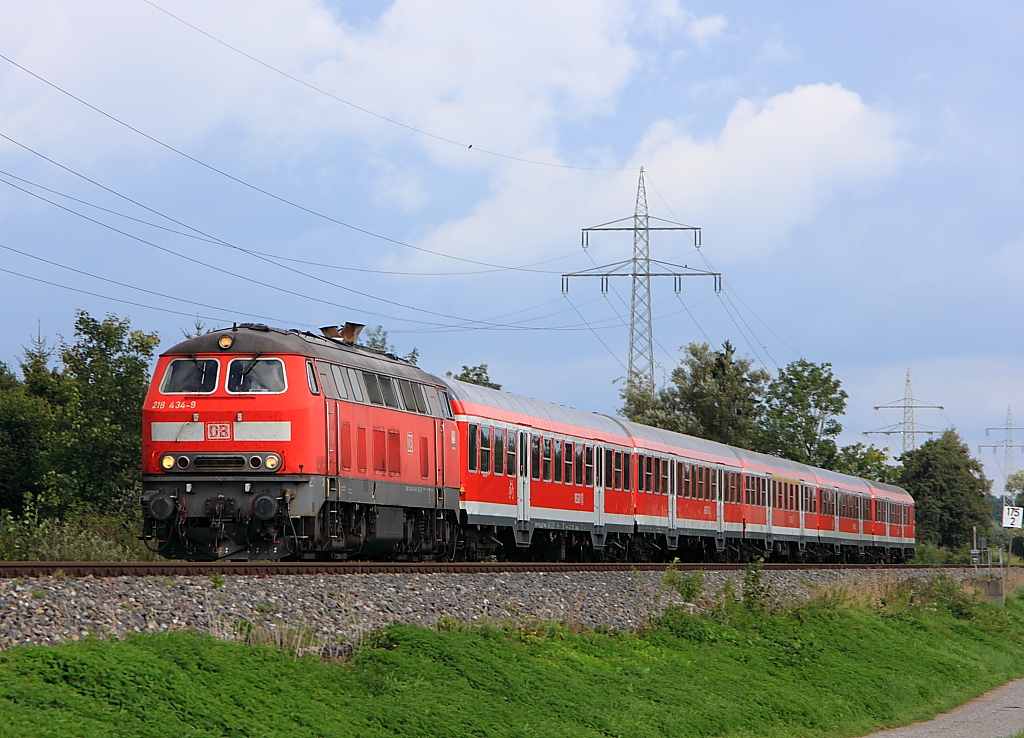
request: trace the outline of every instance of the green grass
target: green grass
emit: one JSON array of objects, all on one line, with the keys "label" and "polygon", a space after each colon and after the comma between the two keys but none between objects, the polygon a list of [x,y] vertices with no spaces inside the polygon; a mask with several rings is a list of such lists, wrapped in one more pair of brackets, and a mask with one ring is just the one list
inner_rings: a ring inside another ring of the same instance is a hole
[{"label": "green grass", "polygon": [[330,736],[852,736],[930,716],[1024,673],[1024,604],[1012,597],[1005,611],[976,603],[949,584],[909,585],[891,591],[875,606],[848,606],[825,598],[801,607],[771,614],[727,600],[712,620],[672,609],[657,625],[643,632],[580,632],[554,623],[525,628],[444,624],[437,630],[399,624],[373,634],[349,663],[325,663],[276,650],[182,633],[133,636],[124,641],[89,640],[59,647],[20,647],[0,655],[0,736],[160,736],[304,737]]}]

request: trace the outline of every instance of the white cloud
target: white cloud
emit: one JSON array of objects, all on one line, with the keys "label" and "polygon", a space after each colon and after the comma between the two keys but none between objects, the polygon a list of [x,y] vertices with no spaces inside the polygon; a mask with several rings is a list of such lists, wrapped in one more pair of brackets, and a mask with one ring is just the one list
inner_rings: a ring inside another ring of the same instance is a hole
[{"label": "white cloud", "polygon": [[[496,4],[459,0],[428,4],[398,0],[369,26],[358,29],[345,25],[318,0],[234,0],[213,4],[192,0],[166,1],[168,9],[217,37],[285,71],[355,103],[418,128],[481,147],[508,150],[553,143],[557,121],[608,113],[639,62],[623,31],[630,12],[621,0],[580,0],[558,3],[530,0]],[[330,100],[229,51],[144,4],[118,1],[79,4],[42,0],[30,4],[0,1],[0,44],[11,57],[55,83],[152,134],[181,146],[194,146],[218,135],[256,160],[301,155],[352,136],[384,145],[405,136],[447,158],[459,151]],[[60,147],[69,154],[100,156],[126,148],[153,152],[152,147],[16,69],[0,65],[0,92],[6,101],[0,124],[10,135]]]},{"label": "white cloud", "polygon": [[664,35],[668,29],[681,32],[702,48],[706,48],[711,41],[721,36],[728,24],[727,20],[722,14],[701,18],[691,11],[682,8],[677,0],[654,0],[649,7],[646,19],[646,25],[655,35]]},{"label": "white cloud", "polygon": [[672,121],[662,120],[649,127],[629,161],[636,169],[616,173],[581,172],[570,170],[539,171],[510,165],[492,181],[493,196],[478,203],[471,215],[440,227],[430,238],[432,247],[459,254],[474,254],[481,244],[487,244],[489,260],[520,263],[546,254],[567,252],[578,239],[578,228],[631,214],[636,183],[636,170],[645,165],[655,188],[647,189],[652,211],[667,216],[658,192],[682,220],[704,227],[704,245],[712,247],[720,262],[771,252],[796,227],[810,220],[826,203],[839,194],[873,186],[895,175],[906,158],[908,144],[900,136],[898,118],[864,103],[857,94],[838,85],[818,84],[798,87],[760,102],[744,99],[737,102],[716,138],[696,140]]}]

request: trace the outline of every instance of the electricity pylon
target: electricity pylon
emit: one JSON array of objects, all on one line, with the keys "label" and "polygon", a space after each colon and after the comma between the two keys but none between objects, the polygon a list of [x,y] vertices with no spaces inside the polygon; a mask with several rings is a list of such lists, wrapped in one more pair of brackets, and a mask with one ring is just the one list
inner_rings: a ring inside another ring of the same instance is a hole
[{"label": "electricity pylon", "polygon": [[[655,364],[651,291],[651,277],[673,276],[676,295],[681,292],[682,278],[688,276],[713,276],[716,294],[721,291],[721,273],[696,269],[651,259],[650,252],[650,232],[655,231],[690,231],[693,235],[695,248],[701,247],[701,228],[650,216],[648,210],[643,170],[641,166],[634,215],[581,230],[581,243],[584,249],[589,248],[589,233],[605,231],[631,231],[633,235],[633,258],[628,260],[562,275],[562,292],[568,294],[570,277],[600,277],[602,294],[607,294],[610,277],[630,277],[632,285],[630,312],[630,324],[628,381],[642,382],[653,389]],[[660,270],[653,272],[652,265]]]},{"label": "electricity pylon", "polygon": [[864,432],[864,435],[902,435],[902,452],[905,453],[916,448],[916,435],[920,433],[924,434],[933,435],[940,432],[935,430],[919,429],[915,421],[915,410],[928,409],[944,410],[942,406],[923,404],[914,399],[913,395],[911,373],[908,367],[905,386],[905,394],[901,404],[897,401],[875,407],[876,412],[883,409],[903,409],[903,422],[884,427],[876,430]]},{"label": "electricity pylon", "polygon": [[1008,405],[1005,425],[996,427],[986,428],[986,436],[989,436],[990,431],[1000,430],[1004,431],[1004,440],[998,443],[979,445],[979,454],[983,448],[992,448],[995,454],[999,448],[1004,449],[1004,492],[1007,492],[1006,485],[1006,481],[1013,472],[1013,459],[1012,450],[1015,448],[1024,449],[1024,445],[1013,443],[1013,431],[1019,431],[1024,430],[1024,428],[1016,427],[1012,426],[1011,408]]}]

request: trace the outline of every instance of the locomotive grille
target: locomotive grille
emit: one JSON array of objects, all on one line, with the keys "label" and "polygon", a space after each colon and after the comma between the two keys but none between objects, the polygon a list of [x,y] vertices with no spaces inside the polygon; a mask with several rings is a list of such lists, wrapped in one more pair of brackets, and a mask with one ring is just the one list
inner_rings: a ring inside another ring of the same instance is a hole
[{"label": "locomotive grille", "polygon": [[242,469],[246,467],[246,459],[242,456],[195,456],[192,461],[192,465],[194,469],[211,470],[231,470]]}]

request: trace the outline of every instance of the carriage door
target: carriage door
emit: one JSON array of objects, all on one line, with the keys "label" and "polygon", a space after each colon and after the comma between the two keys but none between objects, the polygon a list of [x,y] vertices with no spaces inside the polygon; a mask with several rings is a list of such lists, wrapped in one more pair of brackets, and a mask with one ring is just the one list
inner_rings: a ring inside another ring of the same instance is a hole
[{"label": "carriage door", "polygon": [[601,472],[606,472],[610,471],[606,463],[604,450],[600,447],[594,447],[595,463],[594,513],[594,521],[596,526],[602,527],[604,523],[604,501],[605,475]]},{"label": "carriage door", "polygon": [[724,469],[719,468],[712,471],[715,475],[716,483],[715,497],[717,514],[717,527],[716,525],[717,538],[724,539],[724,501],[726,478],[726,473]]},{"label": "carriage door", "polygon": [[525,522],[530,520],[530,459],[529,434],[521,431],[518,434],[519,443],[518,456],[517,521]]},{"label": "carriage door", "polygon": [[800,499],[799,504],[800,510],[799,514],[800,534],[802,540],[806,531],[806,523],[805,516],[808,511],[808,507],[810,492],[808,487],[801,481],[800,490]]},{"label": "carriage door", "polygon": [[670,466],[668,500],[668,521],[669,535],[673,536],[677,527],[676,520],[677,509],[676,502],[678,492],[676,487],[677,483],[677,465],[679,462],[673,460],[669,462]]}]

